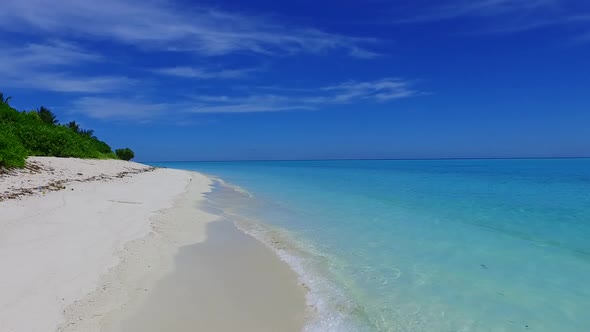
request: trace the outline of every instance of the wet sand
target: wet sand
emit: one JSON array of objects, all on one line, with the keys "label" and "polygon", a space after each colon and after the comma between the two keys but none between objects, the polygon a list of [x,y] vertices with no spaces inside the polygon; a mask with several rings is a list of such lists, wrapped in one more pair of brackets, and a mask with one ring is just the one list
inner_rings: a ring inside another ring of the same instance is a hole
[{"label": "wet sand", "polygon": [[147,298],[141,302],[110,314],[103,321],[102,331],[110,332],[129,331],[281,331],[301,331],[304,325],[305,301],[305,291],[297,281],[296,274],[269,249],[255,239],[239,230],[229,221],[222,220],[209,223],[205,242],[183,247],[177,256],[173,273],[160,280]]}]

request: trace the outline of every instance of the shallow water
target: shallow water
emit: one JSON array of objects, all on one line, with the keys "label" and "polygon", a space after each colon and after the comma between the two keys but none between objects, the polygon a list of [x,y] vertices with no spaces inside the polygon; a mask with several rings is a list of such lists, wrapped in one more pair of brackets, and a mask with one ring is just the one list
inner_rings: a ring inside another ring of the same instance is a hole
[{"label": "shallow water", "polygon": [[226,215],[244,229],[274,247],[298,272],[311,291],[308,300],[317,310],[316,316],[311,318],[307,330],[362,331],[590,331],[590,240],[590,159],[543,159],[536,160],[335,161],[165,163],[157,165],[199,171],[218,176],[229,186],[240,186],[235,195],[221,199],[218,203],[226,208]]}]

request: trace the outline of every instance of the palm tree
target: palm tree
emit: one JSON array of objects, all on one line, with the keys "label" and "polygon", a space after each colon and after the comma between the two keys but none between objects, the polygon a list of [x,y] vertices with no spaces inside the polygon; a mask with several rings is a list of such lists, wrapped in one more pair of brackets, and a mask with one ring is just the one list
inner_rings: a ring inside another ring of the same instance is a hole
[{"label": "palm tree", "polygon": [[70,121],[66,126],[75,132],[78,133],[80,132],[80,126],[74,121]]},{"label": "palm tree", "polygon": [[58,121],[55,115],[47,108],[43,106],[41,106],[37,111],[37,113],[42,121],[47,124],[49,124],[54,125],[58,123]]},{"label": "palm tree", "polygon": [[4,104],[9,105],[9,101],[13,98],[10,96],[4,97],[4,96],[3,92],[0,92],[0,103]]},{"label": "palm tree", "polygon": [[85,129],[81,129],[79,133],[80,134],[84,136],[90,137],[91,138],[95,138],[93,134],[94,134],[94,130],[90,129],[86,130]]}]

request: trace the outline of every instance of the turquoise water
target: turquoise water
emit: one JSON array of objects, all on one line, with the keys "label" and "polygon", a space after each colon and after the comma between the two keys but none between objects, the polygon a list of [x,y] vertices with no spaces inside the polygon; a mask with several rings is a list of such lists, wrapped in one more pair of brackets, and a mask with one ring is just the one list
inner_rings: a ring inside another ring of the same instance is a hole
[{"label": "turquoise water", "polygon": [[210,198],[226,208],[226,216],[271,246],[300,273],[301,279],[310,289],[308,301],[312,307],[308,331],[590,331],[590,159],[543,159],[531,160],[333,161],[164,163],[157,165],[203,172],[223,178]]}]

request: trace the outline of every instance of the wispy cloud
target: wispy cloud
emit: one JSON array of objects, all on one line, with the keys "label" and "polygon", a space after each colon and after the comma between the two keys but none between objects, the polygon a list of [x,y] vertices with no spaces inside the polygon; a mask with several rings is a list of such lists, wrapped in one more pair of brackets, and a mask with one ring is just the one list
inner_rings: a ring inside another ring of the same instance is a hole
[{"label": "wispy cloud", "polygon": [[353,46],[349,51],[350,56],[362,59],[372,59],[381,56],[381,54],[365,49]]},{"label": "wispy cloud", "polygon": [[104,0],[100,1],[86,0],[4,0],[0,13],[0,28],[21,33],[24,26],[30,31],[64,37],[79,37],[118,42],[143,48],[173,51],[188,51],[204,55],[221,55],[244,51],[261,54],[320,53],[335,50],[343,51],[352,56],[364,58],[371,57],[376,54],[364,47],[375,40],[364,38],[355,38],[308,28],[295,28],[276,23],[271,20],[259,17],[250,17],[204,8],[199,8],[189,12],[175,8],[163,1],[117,0]]},{"label": "wispy cloud", "polygon": [[336,85],[323,88],[322,90],[334,92],[335,94],[330,101],[337,103],[345,103],[360,99],[368,99],[380,102],[414,96],[421,93],[412,88],[412,84],[411,82],[396,78],[386,78],[381,80],[366,82],[361,82],[351,81]]},{"label": "wispy cloud", "polygon": [[140,98],[124,98],[90,97],[83,97],[74,101],[71,106],[72,112],[82,114],[91,118],[105,120],[117,120],[146,121],[160,116],[166,113],[175,111],[178,105],[172,104],[151,102]]},{"label": "wispy cloud", "polygon": [[[371,102],[381,103],[399,99],[417,96],[424,93],[414,88],[412,82],[397,78],[384,78],[379,80],[362,82],[351,81],[314,89],[283,89],[272,87],[272,90],[287,92],[283,94],[253,94],[243,97],[217,96],[195,96],[195,105],[188,110],[194,113],[227,113],[268,112],[302,110],[310,110],[338,105]],[[263,86],[262,90],[269,90]]]},{"label": "wispy cloud", "polygon": [[[8,44],[0,54],[0,83],[5,87],[15,87],[60,92],[91,93],[121,92],[144,80],[146,72],[180,78],[203,79],[236,79],[245,77],[261,68],[221,68],[207,65],[207,60],[212,56],[249,53],[261,56],[282,56],[301,53],[321,54],[337,52],[360,58],[372,58],[379,55],[367,48],[376,40],[334,34],[311,28],[288,26],[267,18],[229,13],[204,7],[182,8],[173,7],[172,2],[156,0],[98,0],[4,0],[0,13],[0,36],[16,40],[36,40],[29,44]],[[112,49],[117,50],[130,50],[147,59],[155,53],[168,52],[181,53],[185,62],[172,67],[156,68],[144,67],[139,69],[125,60],[113,67],[107,65],[114,62]],[[154,76],[150,84],[162,84],[162,77]],[[79,45],[85,45],[92,48],[92,53]],[[200,66],[196,66],[192,59],[199,59]],[[136,68],[143,73],[137,77]],[[109,45],[103,48],[96,45]]]},{"label": "wispy cloud", "polygon": [[474,19],[480,27],[476,32],[485,33],[508,33],[524,31],[553,26],[576,25],[585,25],[590,22],[590,13],[585,13],[571,5],[576,3],[575,1],[559,0],[454,0],[449,2],[424,7],[417,13],[409,14],[402,18],[394,19],[393,22],[399,24],[415,24],[445,21],[453,19]]},{"label": "wispy cloud", "polygon": [[305,110],[311,110],[317,108],[317,103],[310,103],[308,99],[300,98],[296,98],[284,95],[262,94],[264,95],[252,95],[241,97],[215,96],[195,96],[195,102],[187,111],[191,113],[249,113],[272,112],[284,111]]},{"label": "wispy cloud", "polygon": [[133,80],[123,76],[84,75],[71,71],[78,66],[102,60],[100,55],[90,53],[73,44],[60,41],[54,41],[44,44],[29,44],[4,48],[0,54],[0,83],[5,86],[63,92],[88,92],[97,93],[113,91],[132,84]]},{"label": "wispy cloud", "polygon": [[342,105],[371,102],[376,103],[384,103],[399,99],[417,96],[423,93],[413,88],[413,82],[405,81],[398,78],[386,78],[378,80],[363,82],[351,81],[329,86],[312,89],[271,88],[283,94],[271,93],[260,93],[259,89],[266,91],[267,87],[257,88],[249,94],[241,95],[196,95],[171,103],[164,103],[152,102],[146,98],[83,97],[74,101],[71,108],[77,112],[96,119],[111,120],[147,121],[166,115],[169,119],[187,114],[242,113],[278,112],[287,111],[307,111]]},{"label": "wispy cloud", "polygon": [[456,0],[435,5],[423,7],[419,12],[394,21],[398,23],[417,23],[439,21],[471,16],[490,17],[494,16],[518,13],[521,15],[526,15],[533,11],[556,5],[554,0]]},{"label": "wispy cloud", "polygon": [[271,112],[294,110],[309,110],[314,108],[308,105],[292,104],[290,97],[271,95],[255,95],[244,97],[212,96],[202,96],[188,100],[170,103],[158,103],[146,98],[134,98],[84,97],[74,100],[69,107],[73,113],[81,114],[94,119],[113,121],[129,121],[146,123],[166,115],[167,121],[175,122],[184,115],[196,114],[229,113],[248,113]]},{"label": "wispy cloud", "polygon": [[105,93],[127,89],[136,82],[126,77],[120,76],[100,76],[94,77],[80,76],[75,74],[59,73],[48,73],[40,74],[30,73],[29,76],[21,77],[5,77],[12,86],[16,87],[58,92],[95,93]]},{"label": "wispy cloud", "polygon": [[172,76],[188,78],[201,79],[225,79],[240,78],[244,77],[253,72],[257,70],[257,68],[233,69],[228,69],[214,70],[210,69],[193,67],[183,66],[177,67],[161,68],[153,70],[156,73]]},{"label": "wispy cloud", "polygon": [[26,44],[19,47],[4,47],[0,55],[2,61],[0,64],[3,67],[18,67],[33,66],[56,65],[64,65],[82,62],[94,62],[101,59],[100,55],[90,53],[79,47],[73,44],[57,40],[53,40],[43,44],[35,43]]}]

